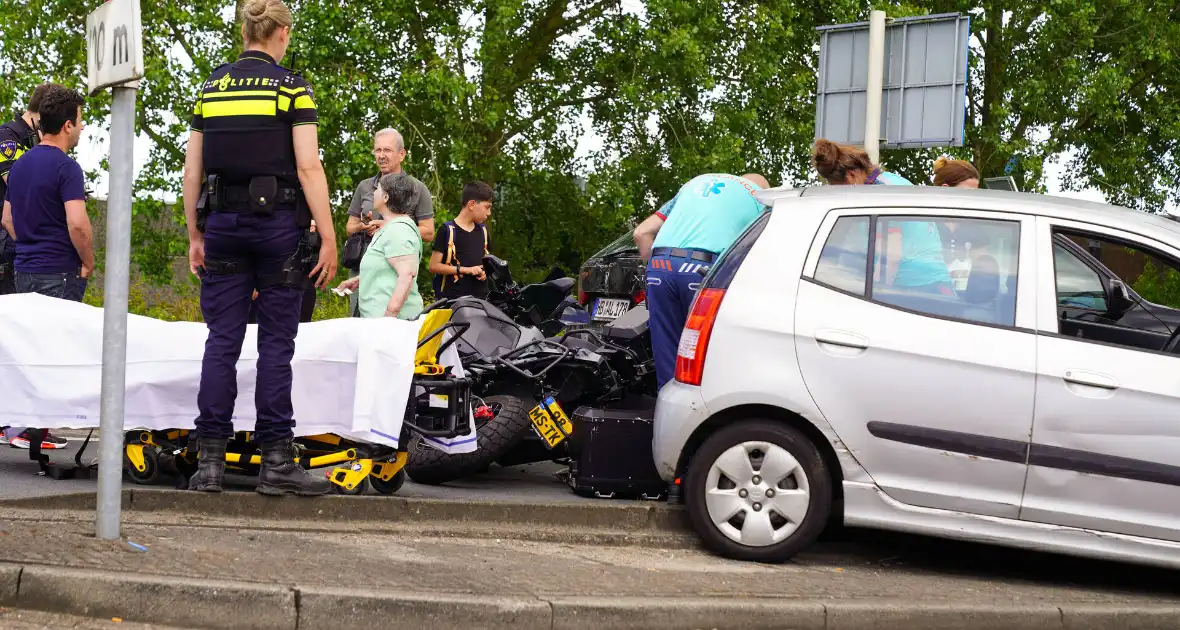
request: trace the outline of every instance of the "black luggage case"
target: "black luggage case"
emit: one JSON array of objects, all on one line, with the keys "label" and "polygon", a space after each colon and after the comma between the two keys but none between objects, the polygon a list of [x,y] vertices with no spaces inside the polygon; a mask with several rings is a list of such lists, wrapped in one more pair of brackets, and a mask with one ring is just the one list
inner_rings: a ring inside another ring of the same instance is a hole
[{"label": "black luggage case", "polygon": [[578,407],[571,418],[574,426],[570,447],[571,457],[569,484],[576,494],[590,497],[662,500],[667,497],[668,484],[662,480],[655,469],[652,451],[652,427],[655,399],[650,397],[639,397],[628,399],[606,408]]}]

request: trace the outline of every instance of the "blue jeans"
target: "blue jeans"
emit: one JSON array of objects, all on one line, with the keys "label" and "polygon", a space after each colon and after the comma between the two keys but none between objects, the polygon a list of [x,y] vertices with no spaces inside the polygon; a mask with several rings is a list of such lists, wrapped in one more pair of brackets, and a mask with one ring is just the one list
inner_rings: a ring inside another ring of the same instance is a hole
[{"label": "blue jeans", "polygon": [[83,300],[88,283],[88,279],[82,278],[78,272],[66,273],[27,273],[17,271],[16,276],[16,293],[36,293],[52,297],[79,302]]},{"label": "blue jeans", "polygon": [[[236,364],[240,356],[251,308],[256,308],[258,353],[255,399],[257,442],[264,443],[289,438],[293,436],[292,364],[305,289],[276,285],[261,289],[255,303],[250,300],[257,283],[256,273],[234,273],[222,274],[207,272],[202,276],[200,302],[203,317],[209,332],[204,353],[197,404],[200,414],[195,423],[200,436],[217,439],[233,437],[232,418],[237,395]],[[205,260],[238,261],[251,264],[259,275],[277,272],[297,249],[303,231],[296,224],[293,210],[279,209],[271,216],[262,216],[245,213],[211,213],[207,220],[205,234]]]}]

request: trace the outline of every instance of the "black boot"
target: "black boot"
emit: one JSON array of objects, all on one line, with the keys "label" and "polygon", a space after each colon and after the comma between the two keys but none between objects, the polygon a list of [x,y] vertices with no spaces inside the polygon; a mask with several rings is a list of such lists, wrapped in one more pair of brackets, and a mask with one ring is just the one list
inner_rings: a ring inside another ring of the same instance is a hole
[{"label": "black boot", "polygon": [[208,492],[221,492],[223,483],[226,463],[225,455],[228,439],[198,438],[198,469],[190,479],[188,485],[190,490]]},{"label": "black boot", "polygon": [[296,455],[291,438],[262,444],[262,461],[257,491],[262,494],[275,496],[287,494],[294,494],[300,496],[314,496],[332,493],[332,483],[325,477],[314,476],[294,461]]}]

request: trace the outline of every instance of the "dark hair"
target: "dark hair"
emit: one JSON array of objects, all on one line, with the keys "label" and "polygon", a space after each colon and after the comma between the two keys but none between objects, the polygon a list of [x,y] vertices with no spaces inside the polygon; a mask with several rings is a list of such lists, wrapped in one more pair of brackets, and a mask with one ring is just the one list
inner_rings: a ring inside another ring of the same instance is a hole
[{"label": "dark hair", "polygon": [[46,92],[42,98],[39,107],[40,121],[39,125],[43,133],[51,135],[60,133],[66,122],[76,120],[79,108],[84,106],[85,98],[78,92],[59,85],[53,85]]},{"label": "dark hair", "polygon": [[461,200],[461,207],[466,207],[470,201],[483,202],[492,202],[494,197],[494,192],[491,186],[481,181],[472,181],[465,184]]},{"label": "dark hair", "polygon": [[404,172],[385,174],[379,178],[378,185],[383,191],[387,198],[385,203],[386,209],[389,213],[407,215],[411,214],[413,207],[414,188],[410,179]]},{"label": "dark hair", "polygon": [[831,184],[845,184],[847,172],[859,170],[867,175],[874,169],[874,165],[865,151],[854,146],[837,144],[826,139],[822,138],[816,140],[813,157],[813,163],[818,173]]},{"label": "dark hair", "polygon": [[969,161],[953,159],[946,156],[941,156],[934,162],[934,172],[933,185],[938,186],[946,185],[952,187],[970,179],[980,180],[979,172]]},{"label": "dark hair", "polygon": [[61,87],[54,84],[46,83],[37,86],[31,93],[26,110],[30,112],[39,113],[42,102],[45,96],[52,87]]}]

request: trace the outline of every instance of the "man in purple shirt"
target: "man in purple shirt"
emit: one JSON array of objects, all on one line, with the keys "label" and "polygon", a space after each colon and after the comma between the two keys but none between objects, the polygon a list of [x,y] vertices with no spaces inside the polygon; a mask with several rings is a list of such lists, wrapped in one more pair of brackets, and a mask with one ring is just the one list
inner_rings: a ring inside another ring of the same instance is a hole
[{"label": "man in purple shirt", "polygon": [[11,168],[1,224],[16,244],[15,272],[17,293],[36,293],[76,301],[83,299],[89,277],[94,269],[93,235],[85,204],[84,174],[79,164],[67,154],[78,144],[83,127],[82,114],[84,99],[78,92],[54,85],[42,99],[40,110],[41,143],[24,153]]},{"label": "man in purple shirt", "polygon": [[[67,154],[78,144],[83,127],[81,116],[84,99],[78,92],[53,84],[42,96],[39,108],[41,142],[21,154],[9,171],[0,224],[15,243],[16,290],[20,293],[33,292],[81,302],[94,266],[93,237],[85,206],[84,176],[81,167]],[[0,440],[18,448],[29,448],[31,432],[18,427],[6,427]],[[41,449],[63,448],[67,441],[44,431],[41,441]]]}]

